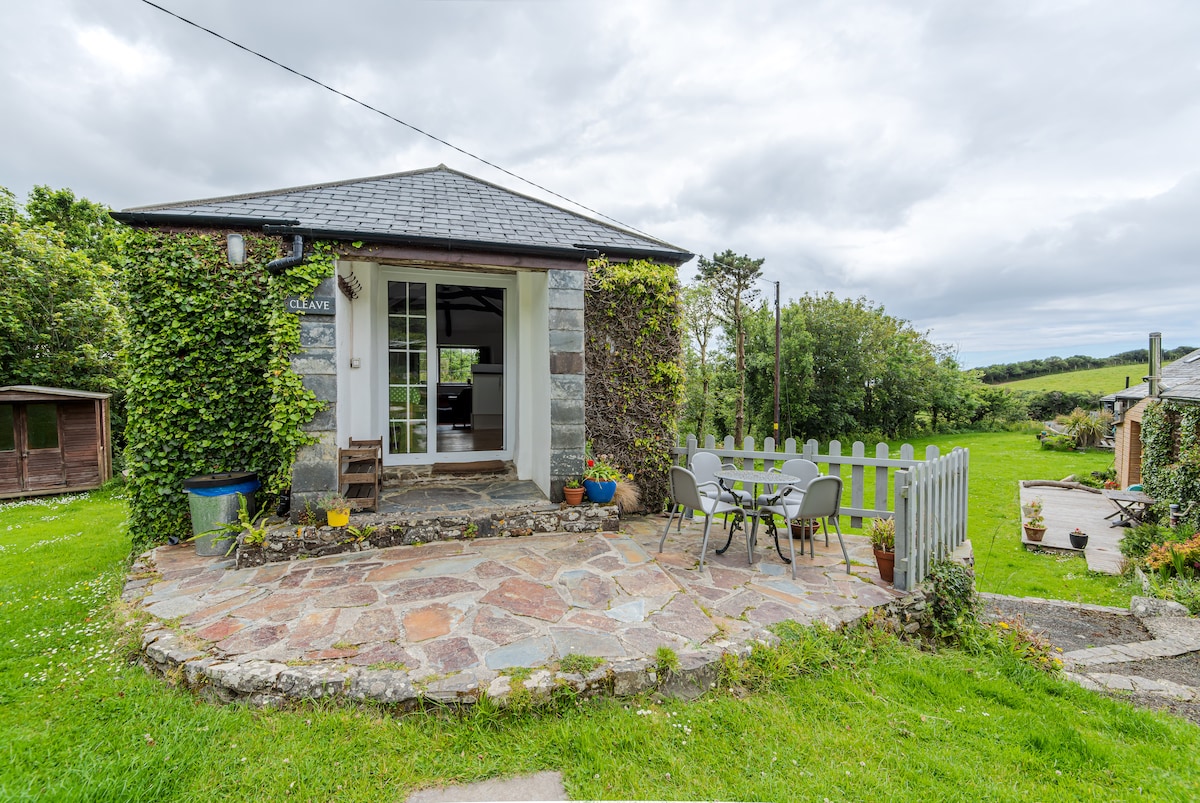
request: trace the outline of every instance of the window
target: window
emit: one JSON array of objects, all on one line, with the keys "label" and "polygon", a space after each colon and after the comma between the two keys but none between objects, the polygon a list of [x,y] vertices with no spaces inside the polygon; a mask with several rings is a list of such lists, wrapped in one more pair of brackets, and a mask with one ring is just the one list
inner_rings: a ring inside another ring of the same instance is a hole
[{"label": "window", "polygon": [[0,452],[15,450],[14,410],[12,404],[0,404]]},{"label": "window", "polygon": [[443,383],[470,383],[472,376],[471,367],[480,362],[480,348],[439,347],[439,381]]},{"label": "window", "polygon": [[27,404],[26,410],[27,432],[27,445],[30,450],[39,449],[57,449],[59,444],[57,405],[52,403]]}]

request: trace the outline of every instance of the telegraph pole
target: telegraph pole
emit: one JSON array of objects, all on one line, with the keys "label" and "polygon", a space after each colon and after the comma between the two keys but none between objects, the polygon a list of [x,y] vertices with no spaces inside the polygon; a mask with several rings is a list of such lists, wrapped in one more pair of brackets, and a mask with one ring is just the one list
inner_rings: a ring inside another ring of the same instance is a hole
[{"label": "telegraph pole", "polygon": [[773,435],[778,448],[780,432],[780,385],[781,333],[780,310],[780,282],[775,280],[775,351],[774,404]]}]

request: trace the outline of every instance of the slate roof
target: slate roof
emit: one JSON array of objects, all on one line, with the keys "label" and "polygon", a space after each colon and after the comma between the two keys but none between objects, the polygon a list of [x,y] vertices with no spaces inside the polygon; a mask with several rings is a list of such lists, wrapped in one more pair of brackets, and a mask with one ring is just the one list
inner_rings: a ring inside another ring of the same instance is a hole
[{"label": "slate roof", "polygon": [[[1200,400],[1200,348],[1162,367],[1160,397],[1187,401]],[[1136,401],[1147,397],[1149,393],[1149,384],[1145,382],[1103,397],[1102,401],[1114,401],[1118,399]]]},{"label": "slate roof", "polygon": [[642,256],[678,264],[689,260],[692,254],[668,243],[603,223],[442,166],[382,176],[225,197],[131,208],[113,216],[131,223],[186,225],[190,221],[206,226],[219,225],[221,219],[234,219],[239,225],[268,224],[279,234],[289,226],[297,233],[385,240],[435,241],[483,248],[491,244],[511,250],[588,249],[616,256]]}]

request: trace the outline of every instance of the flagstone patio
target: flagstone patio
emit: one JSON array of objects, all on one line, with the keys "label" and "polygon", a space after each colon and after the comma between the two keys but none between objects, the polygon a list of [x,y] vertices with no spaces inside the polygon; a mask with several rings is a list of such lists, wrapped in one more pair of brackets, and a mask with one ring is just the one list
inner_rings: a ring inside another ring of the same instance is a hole
[{"label": "flagstone patio", "polygon": [[198,557],[189,545],[159,547],[141,556],[126,587],[125,600],[154,617],[143,640],[149,664],[221,699],[243,698],[259,704],[276,704],[288,698],[336,695],[401,703],[426,695],[445,700],[507,695],[513,670],[536,670],[531,682],[548,689],[563,678],[556,663],[569,654],[601,658],[605,663],[587,678],[570,678],[581,690],[629,693],[652,685],[656,650],[671,647],[692,680],[713,678],[722,651],[741,651],[767,635],[763,628],[786,619],[835,625],[855,620],[897,594],[879,581],[867,539],[847,535],[854,573],[847,574],[836,539],[828,546],[818,536],[816,558],[801,557],[795,581],[770,544],[760,537],[756,566],[748,566],[744,538],[739,537],[724,556],[708,553],[704,569],[697,569],[701,524],[688,522],[678,534],[673,526],[663,554],[656,553],[663,517],[624,518],[621,532],[543,535],[403,546],[234,570],[231,560]]}]

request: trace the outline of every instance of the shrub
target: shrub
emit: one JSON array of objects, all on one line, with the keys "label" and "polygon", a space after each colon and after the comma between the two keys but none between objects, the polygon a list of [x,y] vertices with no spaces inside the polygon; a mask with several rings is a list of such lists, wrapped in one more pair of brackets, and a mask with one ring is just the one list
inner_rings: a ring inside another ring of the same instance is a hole
[{"label": "shrub", "polygon": [[1042,450],[1061,451],[1059,452],[1074,451],[1076,448],[1076,443],[1074,438],[1068,435],[1048,435],[1041,438],[1041,446]]},{"label": "shrub", "polygon": [[964,565],[943,559],[932,566],[927,584],[933,628],[936,636],[954,641],[960,641],[969,634],[978,629],[980,601],[975,588],[973,571]]},{"label": "shrub", "polygon": [[1184,542],[1171,541],[1151,546],[1144,561],[1148,568],[1156,570],[1164,577],[1176,577],[1193,578],[1200,567],[1200,532]]},{"label": "shrub", "polygon": [[1019,615],[1010,621],[1000,621],[990,625],[989,629],[996,640],[996,644],[1001,650],[1042,671],[1053,672],[1060,670],[1064,664],[1060,656],[1061,649],[1054,647],[1048,638],[1026,626],[1022,616]]},{"label": "shrub", "polygon": [[1170,529],[1153,523],[1144,523],[1132,528],[1127,529],[1119,545],[1119,549],[1122,555],[1133,560],[1140,560],[1148,554],[1152,546],[1172,541],[1182,541],[1185,537]]},{"label": "shrub", "polygon": [[1091,413],[1077,406],[1071,413],[1058,417],[1058,422],[1066,428],[1068,433],[1074,440],[1076,446],[1083,448],[1099,444],[1100,440],[1109,434],[1112,424],[1112,415],[1106,411],[1098,413]]}]

